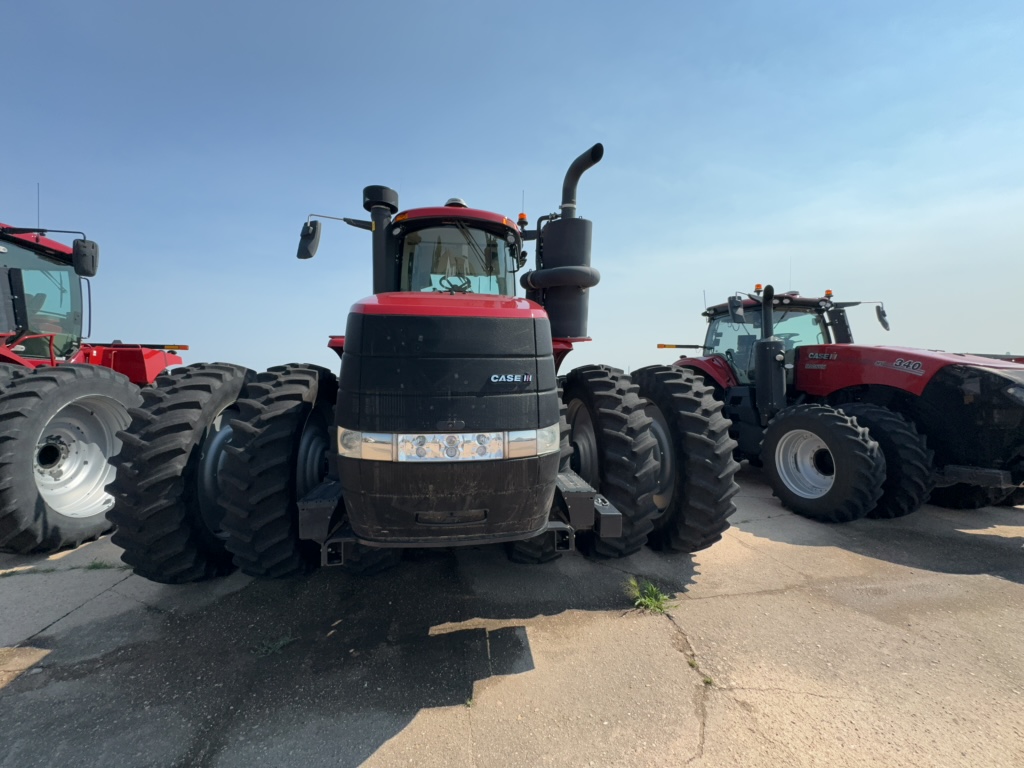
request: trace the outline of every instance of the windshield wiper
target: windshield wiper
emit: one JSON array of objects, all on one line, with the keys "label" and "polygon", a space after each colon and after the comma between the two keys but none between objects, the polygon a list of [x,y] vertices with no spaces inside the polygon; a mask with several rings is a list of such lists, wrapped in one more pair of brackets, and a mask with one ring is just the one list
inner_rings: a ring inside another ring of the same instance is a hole
[{"label": "windshield wiper", "polygon": [[464,238],[471,247],[479,259],[482,270],[482,276],[490,276],[491,272],[488,268],[486,262],[486,256],[480,247],[472,237],[464,223],[456,219],[454,223]]}]

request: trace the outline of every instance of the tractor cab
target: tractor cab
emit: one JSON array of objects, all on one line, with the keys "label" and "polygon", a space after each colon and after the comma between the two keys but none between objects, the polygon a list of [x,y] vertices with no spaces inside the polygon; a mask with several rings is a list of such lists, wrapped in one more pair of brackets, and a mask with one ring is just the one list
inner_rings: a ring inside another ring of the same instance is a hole
[{"label": "tractor cab", "polygon": [[[853,343],[853,337],[845,310],[862,302],[834,302],[831,289],[826,291],[823,297],[803,297],[797,291],[775,294],[772,300],[774,337],[782,341],[785,351],[786,362],[792,365],[795,348],[812,344]],[[726,303],[710,307],[703,313],[709,324],[703,348],[708,355],[719,355],[729,363],[739,384],[753,384],[754,356],[754,342],[763,337],[762,287],[758,285],[753,294],[735,295]],[[885,312],[879,312],[880,322]]]},{"label": "tractor cab", "polygon": [[404,292],[436,292],[486,294],[504,296],[515,296],[515,273],[519,268],[522,249],[522,237],[512,221],[497,214],[465,207],[461,200],[452,199],[443,208],[419,208],[398,214],[394,220],[391,233],[398,273],[396,290]]},{"label": "tractor cab", "polygon": [[17,363],[17,358],[44,359],[67,358],[80,349],[83,333],[83,297],[81,277],[95,274],[98,249],[93,241],[77,240],[73,249],[47,238],[42,230],[28,230],[0,225],[0,342],[0,359]]}]

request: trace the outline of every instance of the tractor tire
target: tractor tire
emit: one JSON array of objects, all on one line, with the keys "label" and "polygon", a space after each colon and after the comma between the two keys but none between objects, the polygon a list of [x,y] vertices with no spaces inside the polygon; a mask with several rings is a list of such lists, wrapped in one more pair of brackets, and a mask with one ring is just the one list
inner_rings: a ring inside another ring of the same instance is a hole
[{"label": "tractor tire", "polygon": [[655,365],[633,372],[632,377],[639,387],[641,396],[647,399],[646,413],[653,421],[652,429],[657,443],[656,455],[660,468],[657,487],[653,497],[658,513],[648,542],[653,549],[680,552],[698,552],[719,541],[729,526],[728,518],[736,510],[733,499],[740,489],[734,478],[740,466],[732,456],[738,444],[729,435],[730,421],[724,416],[722,403],[715,398],[713,389],[705,384],[703,378],[686,369]]},{"label": "tractor tire", "polygon": [[319,564],[319,547],[315,542],[299,540],[297,501],[318,485],[326,476],[330,451],[330,429],[337,392],[337,378],[328,370],[310,365],[293,364],[269,369],[248,386],[245,398],[238,401],[238,417],[232,421],[233,432],[220,475],[227,549],[234,555],[234,563],[249,576],[280,579],[309,572]]},{"label": "tractor tire", "polygon": [[882,406],[868,403],[849,403],[839,406],[844,413],[854,418],[859,426],[867,428],[870,435],[879,445],[885,458],[886,478],[882,486],[882,495],[874,508],[866,516],[877,519],[892,519],[911,514],[923,505],[934,487],[932,476],[932,465],[933,453],[927,446],[926,438],[918,432],[914,424],[898,413]]},{"label": "tractor tire", "polygon": [[35,369],[13,364],[5,363],[0,363],[0,390],[6,387],[13,379],[32,374]]},{"label": "tractor tire", "polygon": [[[507,544],[506,549],[509,558],[512,562],[532,565],[550,562],[561,557],[561,553],[555,549],[555,536],[549,531],[532,538]],[[562,399],[562,392],[559,388],[560,412],[560,454],[559,473],[570,469],[573,451],[571,446],[566,404]]]},{"label": "tractor tire", "polygon": [[824,523],[842,523],[862,518],[877,505],[885,478],[885,458],[877,442],[870,437],[867,430],[841,411],[826,405],[794,405],[780,411],[767,425],[762,448],[762,459],[769,484],[784,506],[799,515]]},{"label": "tractor tire", "polygon": [[1010,492],[1011,493],[997,503],[998,506],[1007,506],[1011,507],[1024,505],[1024,485]]},{"label": "tractor tire", "polygon": [[108,368],[90,365],[71,364],[9,372],[0,393],[0,551],[19,553],[47,553],[95,539],[112,528],[106,516],[115,499],[106,489],[115,472],[107,462],[121,450],[120,430],[127,428],[131,420],[128,410],[142,403],[138,388],[124,376]]},{"label": "tractor tire", "polygon": [[154,387],[143,390],[143,406],[130,411],[133,420],[130,428],[119,434],[125,445],[113,465],[118,469],[111,490],[117,502],[109,517],[118,526],[111,540],[123,549],[122,560],[139,575],[156,582],[172,584],[200,581],[229,573],[234,569],[221,524],[225,509],[221,506],[218,478],[232,433],[231,420],[237,416],[237,402],[255,375],[250,369],[230,364],[216,363],[189,365],[158,377]]},{"label": "tractor tire", "polygon": [[592,365],[575,369],[566,376],[563,387],[573,452],[571,467],[587,482],[609,500],[622,515],[622,537],[605,540],[591,533],[581,538],[585,553],[600,558],[618,558],[641,551],[653,529],[653,519],[658,515],[653,496],[657,485],[658,465],[654,455],[657,445],[651,430],[651,419],[644,413],[645,403],[631,379],[619,369]]},{"label": "tractor tire", "polygon": [[952,485],[935,488],[931,493],[928,502],[934,505],[950,509],[961,510],[974,510],[989,506],[999,505],[1009,494],[1005,488],[979,486],[962,483],[957,483]]}]

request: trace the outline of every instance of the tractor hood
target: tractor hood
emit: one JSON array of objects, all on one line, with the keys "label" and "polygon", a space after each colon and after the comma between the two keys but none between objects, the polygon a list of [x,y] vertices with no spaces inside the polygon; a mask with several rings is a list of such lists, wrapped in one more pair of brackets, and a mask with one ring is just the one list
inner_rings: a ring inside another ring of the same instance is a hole
[{"label": "tractor hood", "polygon": [[876,385],[893,387],[919,395],[939,371],[953,366],[983,370],[991,374],[1005,377],[1008,383],[1024,381],[1024,366],[1008,361],[972,355],[911,348],[852,344],[804,345],[796,349],[795,374],[800,383],[799,389],[815,396],[826,396],[838,390],[857,385]]}]

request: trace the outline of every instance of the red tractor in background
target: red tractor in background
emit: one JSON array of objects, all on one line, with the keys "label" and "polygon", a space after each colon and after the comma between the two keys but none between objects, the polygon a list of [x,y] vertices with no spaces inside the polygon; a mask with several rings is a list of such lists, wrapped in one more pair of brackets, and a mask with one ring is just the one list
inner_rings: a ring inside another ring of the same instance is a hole
[{"label": "red tractor in background", "polygon": [[[830,290],[822,297],[805,297],[796,292],[776,294],[770,285],[751,294],[738,295],[705,311],[709,326],[701,357],[682,357],[673,365],[700,373],[713,387],[732,423],[740,457],[762,464],[776,496],[796,513],[824,522],[844,522],[861,517],[892,518],[912,513],[926,501],[953,508],[977,508],[1017,494],[1024,480],[1024,365],[995,358],[906,348],[855,344],[845,310],[862,302],[835,302]],[[883,306],[876,306],[879,321],[889,330]]]},{"label": "red tractor in background", "polygon": [[[577,546],[596,557],[622,557],[645,545],[690,552],[712,545],[729,525],[737,468],[721,404],[689,375],[666,370],[636,383],[618,368],[583,366],[558,377],[558,367],[577,342],[587,341],[588,292],[600,278],[590,264],[592,222],[576,217],[577,180],[604,155],[600,143],[574,160],[564,178],[560,211],[541,217],[531,231],[524,213],[518,220],[470,207],[455,197],[442,206],[399,211],[397,191],[379,185],[362,190],[370,220],[340,219],[372,236],[373,294],[350,307],[345,335],[331,337],[330,345],[341,357],[340,377],[320,367],[291,363],[260,374],[229,364],[193,365],[173,372],[144,393],[115,464],[114,542],[124,549],[123,559],[140,575],[166,584],[200,580],[238,569],[255,576],[283,578],[323,564],[367,574],[396,563],[404,548],[505,545],[513,561],[543,563]],[[311,216],[302,229],[298,258],[311,258],[319,245],[321,222]],[[516,298],[516,273],[525,265],[524,241],[536,240],[536,268],[519,277],[527,298]],[[660,415],[660,436],[651,414]]]},{"label": "red tractor in background", "polygon": [[0,551],[17,553],[50,552],[95,538],[111,528],[106,516],[114,501],[105,487],[115,472],[107,462],[121,447],[117,432],[130,424],[128,409],[142,402],[138,387],[150,385],[168,365],[180,364],[182,359],[166,350],[187,348],[115,343],[97,345],[83,342],[83,321],[91,293],[83,288],[98,269],[98,245],[82,236],[70,247],[46,237],[47,230],[0,225],[0,423]]}]

